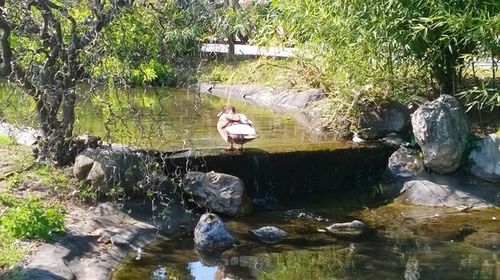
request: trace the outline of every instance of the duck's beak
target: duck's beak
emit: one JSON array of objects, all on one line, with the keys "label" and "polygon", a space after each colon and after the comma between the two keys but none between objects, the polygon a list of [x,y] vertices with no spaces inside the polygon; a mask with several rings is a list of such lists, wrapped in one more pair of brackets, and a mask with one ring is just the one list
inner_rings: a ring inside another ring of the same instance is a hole
[{"label": "duck's beak", "polygon": [[218,113],[217,116],[218,117],[220,117],[223,113],[223,111],[222,111]]}]

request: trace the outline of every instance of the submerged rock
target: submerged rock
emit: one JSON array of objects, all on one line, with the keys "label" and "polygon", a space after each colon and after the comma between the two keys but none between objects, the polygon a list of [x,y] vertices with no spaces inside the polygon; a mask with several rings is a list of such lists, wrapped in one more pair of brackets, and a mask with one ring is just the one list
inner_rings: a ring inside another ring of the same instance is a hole
[{"label": "submerged rock", "polygon": [[202,251],[206,252],[223,250],[228,248],[238,243],[236,239],[226,226],[222,220],[216,215],[211,213],[206,213],[200,217],[199,221],[195,228],[194,233],[194,241],[196,249]]},{"label": "submerged rock", "polygon": [[[453,179],[454,178],[440,177],[441,181],[440,183],[435,182],[425,179],[413,180],[405,182],[399,198],[398,199],[402,202],[418,205],[429,206],[440,206],[464,208],[472,207],[477,208],[491,207],[495,206],[488,201],[470,192],[471,188],[469,187],[469,191],[466,191],[465,182],[458,182],[459,187]],[[483,187],[484,191],[487,191],[486,187]],[[491,196],[486,193],[482,195]],[[476,185],[472,187],[478,189]]]},{"label": "submerged rock", "polygon": [[285,231],[273,226],[266,226],[257,229],[253,229],[249,231],[251,233],[259,240],[264,243],[269,244],[275,244],[280,242],[285,239],[288,235]]},{"label": "submerged rock", "polygon": [[351,237],[349,238],[357,237],[361,236],[364,233],[365,227],[364,223],[360,221],[356,220],[355,220],[351,222],[341,223],[336,223],[332,224],[325,229],[339,237]]},{"label": "submerged rock", "polygon": [[438,173],[446,174],[455,172],[461,164],[463,156],[469,136],[469,127],[467,123],[465,114],[459,103],[454,97],[447,95],[441,95],[439,98],[431,102],[426,102],[413,113],[412,120],[413,133],[418,144],[421,148],[424,155],[424,163],[426,167]]},{"label": "submerged rock", "polygon": [[486,181],[495,182],[500,182],[500,136],[497,134],[491,134],[485,138],[480,141],[477,148],[470,153],[469,158],[472,162],[471,173],[477,177]]},{"label": "submerged rock", "polygon": [[481,248],[492,250],[500,250],[500,233],[496,232],[476,232],[469,235],[465,238],[465,242],[466,242],[475,246]]},{"label": "submerged rock", "polygon": [[184,177],[182,183],[182,187],[184,191],[192,195],[195,201],[200,205],[208,208],[215,212],[221,213],[234,216],[241,216],[247,214],[251,211],[251,201],[246,194],[244,185],[241,179],[231,175],[220,173],[211,172],[207,173],[199,172],[188,172]]}]

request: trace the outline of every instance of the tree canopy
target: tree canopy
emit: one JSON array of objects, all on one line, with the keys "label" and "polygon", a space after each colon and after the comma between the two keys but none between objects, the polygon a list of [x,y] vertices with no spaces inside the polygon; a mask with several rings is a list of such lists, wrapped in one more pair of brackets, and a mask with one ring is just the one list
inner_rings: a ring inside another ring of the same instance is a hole
[{"label": "tree canopy", "polygon": [[[81,81],[99,82],[108,84],[173,86],[192,81],[188,70],[203,56],[199,53],[201,43],[210,41],[234,43],[237,39],[259,45],[277,45],[304,49],[304,55],[294,58],[299,66],[296,71],[306,82],[308,87],[319,87],[329,94],[339,116],[352,116],[361,104],[392,99],[408,99],[417,94],[442,93],[461,94],[472,104],[500,106],[500,95],[497,85],[496,65],[500,52],[500,5],[497,1],[449,0],[393,0],[389,1],[337,0],[273,0],[267,5],[257,5],[241,8],[236,1],[226,0],[221,7],[204,0],[181,1],[177,0],[32,0],[18,1],[0,0],[0,18],[2,61],[1,73],[31,96],[36,103],[36,112],[43,134],[40,140],[39,157],[58,164],[68,164],[79,146],[72,140],[75,100],[75,85]],[[471,61],[486,59],[493,62],[489,77],[478,81],[472,68],[475,84],[462,83],[470,74]]]}]

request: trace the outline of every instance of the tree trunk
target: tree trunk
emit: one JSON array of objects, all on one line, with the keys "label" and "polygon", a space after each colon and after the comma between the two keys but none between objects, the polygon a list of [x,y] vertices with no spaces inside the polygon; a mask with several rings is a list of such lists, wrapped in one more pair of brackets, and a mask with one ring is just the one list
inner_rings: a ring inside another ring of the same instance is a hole
[{"label": "tree trunk", "polygon": [[[68,8],[77,3],[71,0],[63,1],[40,0],[34,1],[26,1],[26,5],[19,5],[23,19],[32,25],[20,25],[13,29],[8,16],[3,13],[5,0],[0,0],[0,20],[2,57],[4,62],[1,70],[12,78],[11,80],[23,87],[28,95],[32,96],[36,103],[36,111],[41,133],[35,153],[38,160],[57,165],[64,165],[71,164],[79,151],[84,147],[85,140],[78,140],[73,137],[73,129],[75,117],[75,104],[76,100],[75,87],[78,70],[78,53],[96,39],[103,28],[109,24],[123,8],[132,7],[134,0],[115,0],[111,1],[97,0],[91,1],[92,16],[88,19],[92,24],[84,24],[80,27],[89,27],[85,30],[78,30],[79,24]],[[41,42],[40,47],[34,52],[43,53],[44,60],[40,62],[31,60],[28,67],[16,61],[31,51],[23,48],[12,49],[9,42],[11,33],[20,34]],[[63,28],[63,21],[69,24],[69,29]]]},{"label": "tree trunk", "polygon": [[457,55],[453,53],[445,52],[440,62],[434,68],[434,74],[439,84],[439,88],[440,94],[445,94],[454,95],[456,92],[456,69],[458,57]]},{"label": "tree trunk", "polygon": [[0,0],[0,28],[2,32],[0,39],[0,43],[2,55],[2,64],[0,70],[0,75],[5,77],[10,75],[12,71],[11,63],[12,59],[12,52],[10,44],[10,40],[11,26],[5,21],[3,11],[5,2],[4,0]]}]

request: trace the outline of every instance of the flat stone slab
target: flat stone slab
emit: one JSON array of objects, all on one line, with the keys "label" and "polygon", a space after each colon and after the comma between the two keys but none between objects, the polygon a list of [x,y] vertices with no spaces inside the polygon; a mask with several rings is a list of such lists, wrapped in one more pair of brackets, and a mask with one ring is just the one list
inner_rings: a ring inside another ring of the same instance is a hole
[{"label": "flat stone slab", "polygon": [[424,176],[406,181],[400,191],[401,195],[397,198],[400,202],[426,206],[440,206],[462,208],[481,208],[492,207],[499,205],[498,196],[500,189],[491,184],[484,183],[478,180],[474,180],[469,178],[454,176],[436,175]]},{"label": "flat stone slab", "polygon": [[66,234],[52,243],[46,243],[33,253],[25,270],[27,274],[24,279],[96,279],[109,279],[111,272],[123,259],[128,253],[144,246],[156,237],[156,227],[134,219],[114,207],[109,202],[100,205],[88,213],[82,213],[80,209],[69,213],[67,219],[71,220],[66,230]]}]

